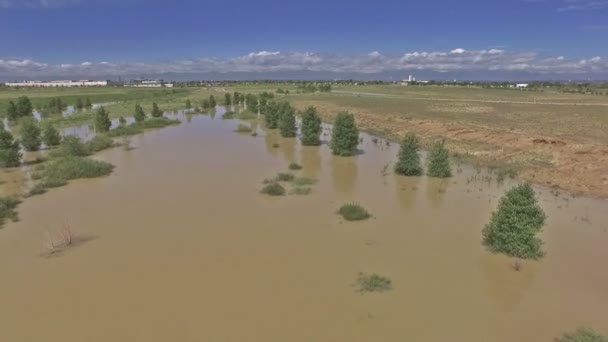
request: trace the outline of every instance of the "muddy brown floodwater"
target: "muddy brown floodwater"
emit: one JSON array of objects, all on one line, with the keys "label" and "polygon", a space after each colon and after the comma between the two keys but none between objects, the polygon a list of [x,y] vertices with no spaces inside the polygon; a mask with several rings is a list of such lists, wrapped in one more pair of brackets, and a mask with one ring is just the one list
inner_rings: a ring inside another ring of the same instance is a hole
[{"label": "muddy brown floodwater", "polygon": [[[66,186],[26,200],[19,208],[20,222],[7,224],[0,231],[0,341],[149,341],[457,341],[478,342],[546,341],[582,325],[608,333],[608,247],[608,202],[538,189],[541,204],[549,218],[543,234],[547,256],[538,262],[524,262],[521,272],[514,271],[508,258],[485,251],[481,244],[481,230],[510,181],[500,186],[484,179],[487,171],[462,166],[452,179],[407,178],[383,173],[383,167],[394,160],[398,146],[375,143],[366,135],[360,148],[365,152],[354,158],[333,157],[327,147],[302,147],[293,139],[284,139],[260,127],[258,137],[233,133],[239,122],[224,120],[197,115],[176,126],[135,136],[132,141],[133,150],[113,149],[94,156],[117,165],[113,174],[106,178],[74,181]],[[259,194],[261,180],[287,168],[290,161],[304,164],[301,174],[319,179],[310,195],[270,198]],[[47,232],[58,232],[67,221],[77,241],[72,248],[52,257],[41,257]],[[393,291],[361,295],[352,286],[359,272],[377,273],[393,280]],[[375,218],[361,223],[345,223],[334,213],[341,204],[353,201],[364,205]]]}]

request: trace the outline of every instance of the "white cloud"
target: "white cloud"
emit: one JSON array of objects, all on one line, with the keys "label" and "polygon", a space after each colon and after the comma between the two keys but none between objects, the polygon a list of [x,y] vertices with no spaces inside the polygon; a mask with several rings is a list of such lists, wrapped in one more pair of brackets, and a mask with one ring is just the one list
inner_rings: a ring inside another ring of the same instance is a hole
[{"label": "white cloud", "polygon": [[559,12],[575,11],[588,10],[600,10],[608,8],[608,0],[562,0],[562,5],[558,9]]},{"label": "white cloud", "polygon": [[81,3],[81,0],[0,0],[0,8],[28,8],[32,9],[45,8],[50,8],[68,6],[77,5]]},{"label": "white cloud", "polygon": [[12,79],[46,77],[66,77],[88,75],[92,77],[96,75],[110,76],[129,75],[144,75],[168,73],[195,74],[214,72],[224,73],[239,72],[267,73],[272,72],[313,72],[362,73],[371,74],[384,72],[405,71],[465,72],[525,72],[550,75],[569,74],[586,74],[591,75],[599,73],[608,74],[608,57],[595,56],[584,59],[570,59],[563,56],[542,56],[534,52],[514,52],[496,49],[482,50],[468,50],[459,48],[449,51],[409,52],[399,56],[387,56],[377,51],[362,55],[342,55],[320,54],[312,52],[298,52],[260,51],[233,58],[203,58],[154,63],[97,62],[85,61],[79,63],[49,64],[28,60],[0,60],[0,77]]}]

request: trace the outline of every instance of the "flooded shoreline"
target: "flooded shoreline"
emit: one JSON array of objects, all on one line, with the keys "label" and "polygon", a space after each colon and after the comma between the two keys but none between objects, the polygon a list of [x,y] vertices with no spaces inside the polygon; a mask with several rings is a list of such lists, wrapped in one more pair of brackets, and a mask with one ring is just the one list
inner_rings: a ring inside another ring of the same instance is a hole
[{"label": "flooded shoreline", "polygon": [[[215,117],[178,115],[183,124],[131,137],[134,150],[110,149],[94,156],[117,166],[113,174],[105,178],[74,181],[66,186],[26,200],[19,208],[20,222],[7,224],[0,232],[0,268],[5,276],[0,284],[0,321],[5,324],[0,336],[11,341],[115,340],[178,341],[368,341],[372,340],[459,341],[548,341],[581,325],[607,331],[608,273],[600,262],[608,257],[608,202],[536,187],[540,202],[549,219],[542,235],[546,256],[539,261],[524,262],[521,272],[512,271],[509,258],[487,252],[481,244],[481,231],[505,190],[516,183],[508,179],[499,185],[489,171],[464,165],[454,166],[454,178],[444,179],[400,177],[391,172],[399,145],[373,142],[373,137],[363,133],[362,154],[352,158],[332,157],[326,142],[319,147],[302,147],[297,139],[280,138],[277,133],[256,125],[257,137],[234,133],[238,120],[221,120],[221,109]],[[304,166],[297,174],[318,180],[310,195],[269,198],[258,193],[263,179],[286,169],[292,161]],[[84,242],[54,258],[40,257],[46,232],[59,230],[67,221],[76,236],[85,237]],[[352,287],[358,272],[376,272],[390,277],[395,288],[388,293],[360,295]],[[367,222],[347,223],[334,213],[345,202],[361,203],[374,215]]]}]

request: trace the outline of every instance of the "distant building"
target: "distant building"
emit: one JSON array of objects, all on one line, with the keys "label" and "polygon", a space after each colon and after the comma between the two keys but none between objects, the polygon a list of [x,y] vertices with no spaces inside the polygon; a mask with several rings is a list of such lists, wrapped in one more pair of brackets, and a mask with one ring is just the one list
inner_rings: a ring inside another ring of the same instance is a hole
[{"label": "distant building", "polygon": [[162,80],[156,80],[141,79],[137,80],[133,80],[123,86],[128,87],[136,87],[155,88],[166,87],[170,88],[174,86],[174,84],[172,83],[167,83]]},{"label": "distant building", "polygon": [[34,81],[12,82],[6,82],[5,85],[9,87],[80,87],[103,86],[107,86],[109,82],[107,81],[80,80],[79,80],[58,80],[54,81]]},{"label": "distant building", "polygon": [[520,84],[516,84],[515,87],[516,88],[526,88],[530,85],[529,84],[521,83]]}]

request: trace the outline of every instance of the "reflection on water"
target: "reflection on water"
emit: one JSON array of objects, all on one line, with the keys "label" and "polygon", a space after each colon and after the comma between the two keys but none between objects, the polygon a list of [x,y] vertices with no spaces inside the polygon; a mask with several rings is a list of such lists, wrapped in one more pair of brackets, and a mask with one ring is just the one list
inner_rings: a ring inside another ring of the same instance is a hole
[{"label": "reflection on water", "polygon": [[[562,194],[556,196],[544,188],[538,197],[549,219],[542,235],[546,256],[540,261],[527,261],[520,272],[512,271],[509,258],[487,252],[481,244],[481,231],[503,192],[512,185],[472,179],[476,170],[466,166],[450,180],[398,176],[391,173],[397,146],[375,146],[365,135],[362,147],[367,153],[351,158],[333,157],[328,146],[300,147],[298,139],[284,139],[260,126],[264,139],[234,133],[237,120],[213,120],[208,116],[174,115],[185,123],[133,137],[134,151],[115,148],[94,155],[117,166],[110,177],[74,181],[67,186],[27,200],[19,207],[20,222],[7,224],[0,232],[0,304],[0,340],[15,341],[265,341],[374,341],[379,340],[396,341],[470,341],[475,342],[550,341],[564,331],[584,325],[608,332],[606,317],[608,274],[602,262],[608,258],[607,202]],[[319,179],[310,195],[269,198],[259,194],[260,180],[285,169],[287,161],[299,161],[305,168],[297,173]],[[74,233],[98,238],[50,260],[39,257],[46,232],[60,229],[68,219]],[[383,294],[357,294],[351,285],[359,272],[379,273],[392,279],[394,290]],[[337,205],[354,200],[368,207],[374,219],[346,224],[335,215]],[[17,169],[0,173],[2,193],[28,175]],[[87,125],[73,133],[87,136],[92,134]],[[283,147],[268,147],[277,140]]]},{"label": "reflection on water", "polygon": [[65,111],[62,112],[62,116],[65,117],[70,116],[77,112],[75,106],[68,106]]}]

